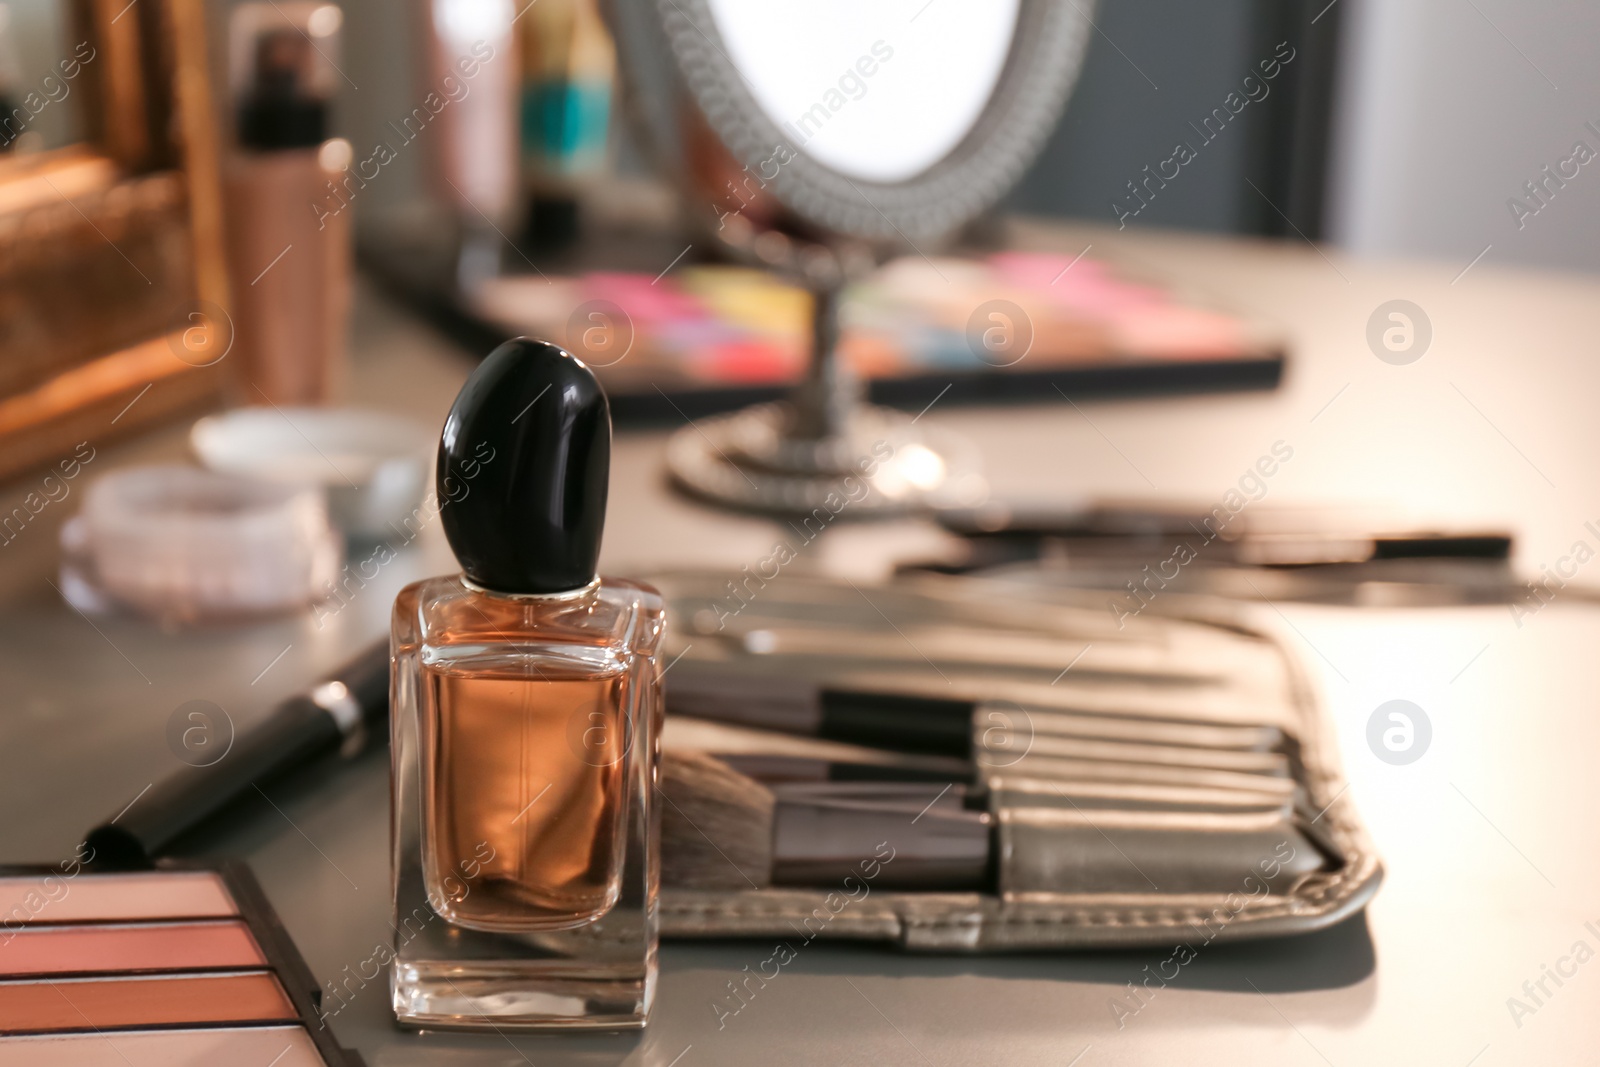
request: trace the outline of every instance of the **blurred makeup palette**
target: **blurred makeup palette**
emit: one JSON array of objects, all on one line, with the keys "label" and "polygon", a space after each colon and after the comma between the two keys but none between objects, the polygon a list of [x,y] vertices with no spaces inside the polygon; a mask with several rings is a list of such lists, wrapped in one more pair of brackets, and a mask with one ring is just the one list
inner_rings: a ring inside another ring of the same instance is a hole
[{"label": "blurred makeup palette", "polygon": [[[1053,386],[1070,396],[1234,388],[1272,388],[1280,381],[1284,356],[1280,339],[1271,329],[1218,308],[1205,298],[1131,276],[1095,258],[1005,251],[982,259],[904,257],[892,262],[846,293],[840,351],[880,404],[920,407],[951,383],[952,402],[1058,398]],[[673,414],[668,397],[692,415],[774,395],[803,376],[811,342],[811,297],[767,272],[726,266],[689,266],[660,277],[626,273],[591,273],[576,277],[508,276],[492,280],[477,294],[474,311],[497,331],[555,338],[597,370],[620,418]]]}]

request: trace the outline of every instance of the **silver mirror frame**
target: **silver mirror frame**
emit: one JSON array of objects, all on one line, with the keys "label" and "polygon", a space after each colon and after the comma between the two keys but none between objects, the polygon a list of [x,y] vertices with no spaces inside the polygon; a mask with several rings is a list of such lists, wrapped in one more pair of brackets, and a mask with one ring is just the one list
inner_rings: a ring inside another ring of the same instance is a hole
[{"label": "silver mirror frame", "polygon": [[[883,183],[851,178],[797,150],[794,159],[779,168],[767,189],[797,216],[825,231],[870,241],[911,244],[938,240],[959,229],[995,203],[1019,180],[1054,128],[1079,72],[1091,25],[1087,9],[1071,0],[1019,0],[1017,22],[1007,59],[990,98],[965,136],[946,157],[919,175],[902,182]],[[707,0],[653,0],[665,41],[702,115],[738,163],[751,167],[771,157],[776,147],[792,140],[763,110],[723,47]]]},{"label": "silver mirror frame", "polygon": [[[972,506],[986,491],[975,452],[956,437],[912,425],[908,416],[857,403],[857,387],[836,355],[838,296],[867,251],[867,263],[900,250],[925,254],[1000,200],[1022,175],[1051,134],[1078,75],[1092,25],[1092,0],[1019,0],[1017,20],[1004,67],[986,104],[957,146],[935,165],[902,182],[855,179],[802,152],[762,108],[724,48],[707,0],[608,0],[607,13],[618,44],[625,102],[645,145],[685,192],[689,210],[713,237],[736,254],[779,270],[818,295],[812,372],[787,403],[764,405],[683,428],[668,445],[668,466],[679,488],[708,501],[742,510],[776,514],[803,514],[846,493],[853,502],[860,457],[888,442],[893,454],[867,502],[850,508],[856,516],[894,515],[931,506]],[[751,171],[785,145],[792,155],[761,186],[805,229],[824,236],[810,241],[765,231],[775,242],[723,225],[714,201],[720,193],[697,186],[681,141],[683,107],[693,107],[735,162]],[[943,472],[932,483],[925,476],[930,464]]]}]

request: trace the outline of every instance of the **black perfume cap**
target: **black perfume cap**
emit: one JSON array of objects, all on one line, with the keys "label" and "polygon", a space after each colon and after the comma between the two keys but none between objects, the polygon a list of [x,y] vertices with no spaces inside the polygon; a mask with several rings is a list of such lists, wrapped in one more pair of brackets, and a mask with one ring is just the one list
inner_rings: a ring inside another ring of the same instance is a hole
[{"label": "black perfume cap", "polygon": [[579,589],[595,579],[608,493],[611,424],[608,401],[590,368],[555,344],[519,337],[496,348],[467,379],[448,416],[441,437],[436,476],[443,528],[467,579],[483,589],[504,594],[551,594]]}]

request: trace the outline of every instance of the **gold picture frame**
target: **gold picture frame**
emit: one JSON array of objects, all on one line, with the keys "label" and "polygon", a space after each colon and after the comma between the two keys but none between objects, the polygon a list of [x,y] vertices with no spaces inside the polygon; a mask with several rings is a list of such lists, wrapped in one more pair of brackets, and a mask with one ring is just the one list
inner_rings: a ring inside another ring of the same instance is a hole
[{"label": "gold picture frame", "polygon": [[[182,410],[215,401],[224,388],[232,328],[224,251],[219,152],[202,0],[66,0],[73,34],[52,78],[80,94],[88,135],[85,143],[24,155],[0,157],[0,479],[9,478],[66,454],[77,442],[124,434]],[[46,98],[29,95],[22,107],[46,107]]]}]

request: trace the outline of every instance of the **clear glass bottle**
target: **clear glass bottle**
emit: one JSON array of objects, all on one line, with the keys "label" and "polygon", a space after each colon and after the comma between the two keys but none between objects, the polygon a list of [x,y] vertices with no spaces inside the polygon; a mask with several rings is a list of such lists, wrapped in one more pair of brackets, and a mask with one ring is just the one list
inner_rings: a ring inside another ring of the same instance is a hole
[{"label": "clear glass bottle", "polygon": [[[650,1009],[657,969],[658,814],[654,803],[661,714],[659,649],[664,620],[663,598],[647,585],[591,577],[604,503],[604,464],[574,463],[574,453],[597,447],[598,430],[555,411],[542,431],[498,438],[500,403],[490,403],[488,419],[473,417],[486,398],[469,382],[444,432],[439,479],[450,541],[468,574],[414,582],[397,597],[393,616],[391,697],[394,791],[395,952],[392,987],[395,1016],[405,1025],[501,1028],[642,1026]],[[517,344],[494,388],[517,400],[550,377],[588,376],[581,362],[551,347],[513,341],[484,362],[492,377],[500,353]],[[488,427],[489,451],[474,446],[475,478],[449,464],[476,427]],[[601,479],[598,502],[572,496],[574,471]],[[554,525],[529,519],[559,500]],[[447,475],[469,492],[445,498]],[[547,480],[536,475],[546,460],[562,465]],[[565,389],[552,403],[570,404]],[[521,528],[527,536],[496,537]]]},{"label": "clear glass bottle", "polygon": [[500,596],[475,590],[458,576],[413,583],[398,596],[393,619],[396,913],[394,1007],[402,1022],[424,1025],[641,1025],[649,1009],[656,971],[657,816],[651,803],[661,713],[656,652],[662,630],[662,598],[645,586],[606,579],[567,596]]}]

